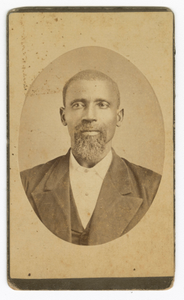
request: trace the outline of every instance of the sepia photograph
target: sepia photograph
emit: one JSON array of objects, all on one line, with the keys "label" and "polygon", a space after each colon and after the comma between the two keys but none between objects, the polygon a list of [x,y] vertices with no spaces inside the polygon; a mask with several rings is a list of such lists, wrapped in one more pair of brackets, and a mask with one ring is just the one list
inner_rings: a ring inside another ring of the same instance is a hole
[{"label": "sepia photograph", "polygon": [[[128,101],[130,106],[134,104],[131,98],[139,92],[132,90],[133,83],[137,89],[138,79],[126,80],[129,84],[128,89],[121,84],[121,96],[117,83],[104,73],[97,70],[96,66],[101,66],[102,62],[106,66],[107,74],[112,72],[108,62],[113,63],[116,74],[123,82],[131,68],[128,61],[123,62],[119,74],[116,61],[107,49],[91,48],[83,48],[72,52],[73,56],[72,63],[76,61],[75,51],[84,65],[91,64],[97,54],[99,58],[93,62],[94,68],[81,71],[70,78],[65,84],[62,91],[62,95],[58,92],[61,88],[60,81],[64,72],[62,61],[57,61],[57,69],[62,74],[48,74],[46,88],[42,90],[42,98],[49,93],[49,108],[45,103],[39,113],[39,119],[43,119],[43,114],[51,114],[50,105],[56,99],[52,95],[52,91],[59,94],[60,101],[63,105],[60,109],[61,124],[67,127],[70,140],[70,147],[66,155],[55,158],[50,161],[21,172],[21,178],[27,196],[36,214],[49,230],[62,239],[78,245],[96,245],[111,241],[127,232],[137,224],[149,208],[155,196],[161,179],[161,175],[149,169],[134,164],[117,155],[112,146],[112,141],[117,127],[123,126],[124,113],[123,102]],[[39,130],[34,126],[35,122],[30,112],[29,101],[33,107],[33,96],[38,101],[39,90],[32,87],[24,108],[25,114],[21,130],[25,133],[21,135],[21,146],[27,161],[33,160],[34,147],[30,145],[30,141],[26,142],[27,149],[24,145],[27,133],[31,141],[35,130],[35,138],[38,148],[41,141],[42,147],[39,151],[43,159],[50,154],[45,139],[46,133],[54,142],[54,149],[65,143],[66,139],[59,137],[54,137],[54,133],[48,133],[38,122]],[[157,165],[161,168],[158,162],[163,157],[163,153],[152,153],[160,147],[163,152],[163,127],[157,100],[145,79],[140,75],[139,83],[143,89],[145,83],[145,89],[141,94],[141,98],[146,97],[145,93],[150,92],[150,106],[146,112],[150,117],[148,121],[145,117],[142,121],[142,127],[154,128],[154,135],[152,130],[148,131],[147,142],[144,137],[144,143],[151,148],[149,152],[150,161],[157,154]],[[50,116],[46,121],[53,130],[58,131]],[[58,87],[49,89],[50,80],[58,81]],[[127,124],[127,134],[130,140],[129,144],[133,146],[132,139],[132,133],[129,137],[129,129]],[[56,106],[54,119],[59,119],[58,110]],[[147,104],[141,99],[135,99],[140,105]],[[119,149],[123,144],[123,133],[119,143]],[[106,55],[106,59],[99,57],[101,53]],[[38,108],[34,107],[32,111],[37,114]],[[154,113],[151,108],[155,105],[154,110],[155,117],[150,116]],[[151,96],[156,103],[151,104]],[[146,134],[141,128],[141,136]],[[42,89],[41,82],[39,82],[39,89]],[[72,66],[66,64],[66,69]],[[125,109],[125,123],[127,118]],[[156,143],[156,148],[152,145]],[[140,152],[139,148],[135,151]],[[43,133],[41,137],[39,132]]]},{"label": "sepia photograph", "polygon": [[[10,11],[8,18],[9,50],[9,74],[10,180],[11,192],[9,196],[9,283],[12,288],[21,289],[36,289],[43,289],[66,289],[66,280],[70,280],[71,289],[105,289],[108,280],[110,289],[165,289],[172,285],[174,273],[174,208],[173,171],[173,91],[174,87],[173,58],[173,13],[168,9],[160,8],[150,9],[109,9],[105,8],[73,8],[32,9],[21,8]],[[41,285],[39,280],[46,280]]]}]

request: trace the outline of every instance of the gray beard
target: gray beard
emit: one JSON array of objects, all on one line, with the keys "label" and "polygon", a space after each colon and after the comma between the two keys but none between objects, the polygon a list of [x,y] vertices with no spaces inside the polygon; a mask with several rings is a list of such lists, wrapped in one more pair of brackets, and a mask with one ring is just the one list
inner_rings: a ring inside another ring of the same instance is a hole
[{"label": "gray beard", "polygon": [[76,154],[82,159],[89,161],[95,161],[100,159],[105,149],[106,139],[106,132],[105,130],[101,130],[98,135],[93,136],[89,135],[84,135],[80,132],[76,132],[74,135],[75,141],[74,147],[73,149]]}]

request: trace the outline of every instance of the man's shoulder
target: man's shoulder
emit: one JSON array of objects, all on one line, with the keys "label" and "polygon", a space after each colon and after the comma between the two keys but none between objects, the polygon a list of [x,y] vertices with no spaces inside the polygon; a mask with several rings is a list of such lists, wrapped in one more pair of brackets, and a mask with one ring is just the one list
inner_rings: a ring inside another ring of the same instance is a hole
[{"label": "man's shoulder", "polygon": [[21,174],[32,174],[30,173],[36,174],[40,172],[44,171],[48,169],[53,165],[59,161],[63,156],[59,156],[59,157],[53,159],[45,163],[37,165],[31,168],[29,168],[25,170],[21,171]]},{"label": "man's shoulder", "polygon": [[149,181],[149,179],[153,178],[157,179],[156,178],[160,179],[161,177],[162,176],[158,173],[152,170],[141,166],[133,163],[124,158],[121,158],[125,163],[127,167],[133,175],[134,174],[137,178],[141,178],[142,181]]},{"label": "man's shoulder", "polygon": [[152,202],[153,199],[158,189],[161,179],[161,175],[158,173],[150,169],[134,164],[123,158],[122,160],[123,160],[126,165],[128,169],[128,173],[131,180],[132,184],[133,187],[136,192],[141,194],[141,195],[146,193],[147,199]]},{"label": "man's shoulder", "polygon": [[51,173],[52,171],[60,162],[65,160],[66,156],[67,155],[63,155],[55,158],[45,163],[41,164],[38,165],[20,172],[21,179],[24,187],[26,189],[27,186],[31,184],[33,188],[37,183],[42,180],[42,179],[47,173]]}]

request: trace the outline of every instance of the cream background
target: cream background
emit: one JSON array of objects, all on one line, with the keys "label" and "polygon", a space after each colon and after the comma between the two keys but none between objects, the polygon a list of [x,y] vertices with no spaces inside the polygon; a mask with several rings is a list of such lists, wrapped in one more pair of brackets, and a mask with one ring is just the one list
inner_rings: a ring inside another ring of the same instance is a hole
[{"label": "cream background", "polygon": [[[173,110],[172,29],[173,13],[128,13],[104,14],[74,14],[63,13],[51,14],[10,14],[10,125],[11,129],[10,138],[11,167],[10,218],[10,271],[13,278],[55,278],[96,277],[169,276],[173,275],[173,211],[172,144]],[[138,67],[149,81],[157,96],[163,114],[165,131],[165,157],[163,177],[160,188],[151,208],[139,224],[128,234],[112,242],[101,246],[89,247],[75,246],[60,240],[48,231],[33,212],[22,188],[19,176],[18,155],[18,138],[21,112],[27,90],[38,74],[51,62],[62,54],[72,49],[89,45],[104,47],[120,53]],[[58,24],[60,15],[62,19],[59,27]],[[63,44],[62,35],[66,39]],[[32,274],[28,277],[28,273]]]}]

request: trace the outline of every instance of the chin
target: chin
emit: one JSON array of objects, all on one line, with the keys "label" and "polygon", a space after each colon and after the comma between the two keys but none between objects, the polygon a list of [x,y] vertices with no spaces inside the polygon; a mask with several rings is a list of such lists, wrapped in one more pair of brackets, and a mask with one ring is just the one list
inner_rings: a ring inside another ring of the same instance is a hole
[{"label": "chin", "polygon": [[76,134],[75,137],[75,143],[73,149],[76,155],[82,159],[86,160],[87,161],[98,161],[104,153],[106,144],[105,137],[102,133],[100,133],[96,135],[90,135]]}]

